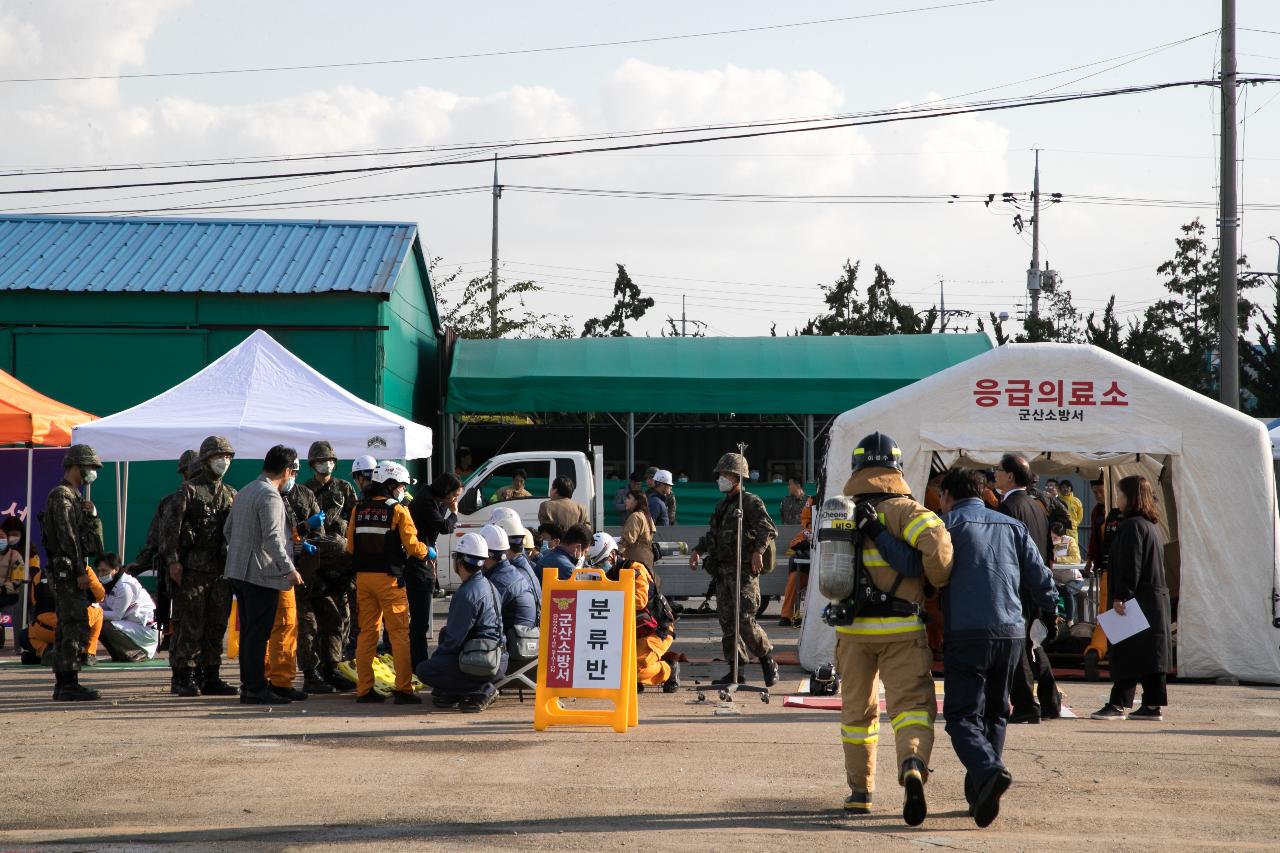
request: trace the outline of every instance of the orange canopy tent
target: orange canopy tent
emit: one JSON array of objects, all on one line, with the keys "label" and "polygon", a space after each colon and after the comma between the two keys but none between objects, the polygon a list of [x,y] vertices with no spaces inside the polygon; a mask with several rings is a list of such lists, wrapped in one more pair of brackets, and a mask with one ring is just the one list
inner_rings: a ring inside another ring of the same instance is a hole
[{"label": "orange canopy tent", "polygon": [[0,444],[30,444],[46,446],[65,446],[71,444],[72,427],[97,419],[95,416],[54,400],[29,387],[8,373],[0,370]]},{"label": "orange canopy tent", "polygon": [[[28,447],[27,506],[32,506],[32,447],[36,445],[47,446],[68,446],[71,442],[73,427],[97,419],[95,416],[54,400],[33,389],[6,372],[0,369],[0,445],[22,444]],[[31,513],[27,512],[24,563],[25,583],[31,583]],[[28,594],[21,595],[20,622],[19,628],[26,626],[28,615]]]}]

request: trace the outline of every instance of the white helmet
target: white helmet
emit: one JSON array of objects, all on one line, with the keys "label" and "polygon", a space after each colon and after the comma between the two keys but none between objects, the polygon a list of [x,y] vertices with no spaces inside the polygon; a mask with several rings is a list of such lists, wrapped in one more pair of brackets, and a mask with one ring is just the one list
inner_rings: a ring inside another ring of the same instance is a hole
[{"label": "white helmet", "polygon": [[507,533],[499,527],[491,523],[486,525],[481,529],[480,534],[490,554],[500,553],[504,558],[510,546]]},{"label": "white helmet", "polygon": [[653,477],[654,482],[657,483],[669,485],[673,485],[674,482],[672,474],[669,470],[659,470]]},{"label": "white helmet", "polygon": [[594,535],[592,545],[588,548],[585,560],[588,565],[595,566],[602,564],[607,557],[618,550],[618,543],[612,535],[606,532],[599,532]]},{"label": "white helmet", "polygon": [[470,566],[479,568],[488,557],[488,549],[484,539],[478,533],[467,533],[461,537],[454,549],[454,554],[462,558]]},{"label": "white helmet", "polygon": [[373,471],[372,478],[374,482],[382,484],[392,481],[407,485],[414,482],[404,466],[395,461],[381,461]]},{"label": "white helmet", "polygon": [[353,475],[360,473],[368,474],[374,471],[377,467],[377,462],[372,456],[367,455],[356,458],[353,462],[351,471]]},{"label": "white helmet", "polygon": [[517,512],[509,507],[497,507],[492,512],[490,518],[490,524],[499,528],[505,533],[510,541],[523,540],[530,534],[523,525]]}]

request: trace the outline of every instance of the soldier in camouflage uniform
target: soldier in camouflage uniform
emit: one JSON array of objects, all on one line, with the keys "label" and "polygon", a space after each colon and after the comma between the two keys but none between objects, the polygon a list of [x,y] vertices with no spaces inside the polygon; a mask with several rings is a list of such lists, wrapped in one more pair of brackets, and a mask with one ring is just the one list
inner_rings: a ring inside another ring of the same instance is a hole
[{"label": "soldier in camouflage uniform", "polygon": [[[725,495],[712,514],[709,531],[702,537],[690,556],[690,567],[696,569],[701,555],[706,557],[705,569],[716,579],[717,613],[722,631],[722,650],[731,667],[730,673],[712,683],[727,684],[733,681],[735,674],[732,670],[736,634],[738,638],[738,660],[745,663],[748,651],[760,659],[766,686],[774,685],[778,677],[778,666],[771,656],[772,646],[767,635],[754,618],[762,603],[758,578],[764,568],[766,552],[778,533],[761,498],[742,489],[742,483],[749,475],[748,463],[740,453],[728,453],[722,457],[716,467],[720,488]],[[739,503],[741,497],[742,529],[741,566],[737,565]],[[734,623],[735,586],[741,576],[738,623]],[[746,680],[740,668],[736,675],[739,684]]]},{"label": "soldier in camouflage uniform", "polygon": [[53,699],[60,701],[98,700],[100,692],[82,687],[78,680],[78,672],[87,648],[89,637],[86,592],[89,588],[88,564],[103,551],[102,524],[92,503],[82,497],[81,487],[94,481],[102,464],[95,451],[87,445],[74,445],[64,455],[64,478],[50,493],[40,518],[44,548],[49,561],[49,573],[58,621],[53,644],[45,656],[46,663],[51,659],[56,681]]},{"label": "soldier in camouflage uniform", "polygon": [[319,548],[316,573],[299,603],[300,633],[300,657],[306,681],[304,687],[307,692],[351,692],[357,687],[334,668],[344,659],[343,651],[351,625],[351,594],[354,588],[354,574],[350,572],[346,555],[347,522],[359,498],[354,487],[347,481],[334,476],[337,460],[331,444],[326,441],[316,441],[308,450],[308,463],[314,475],[306,484],[318,501],[325,516],[322,537],[313,537],[311,541]]},{"label": "soldier in camouflage uniform", "polygon": [[225,437],[211,436],[202,441],[197,462],[198,470],[172,497],[158,531],[160,554],[167,566],[172,591],[174,631],[170,647],[171,693],[186,697],[201,695],[236,695],[237,689],[220,678],[222,646],[230,612],[231,588],[224,576],[226,549],[224,527],[236,490],[222,482],[235,451]]},{"label": "soldier in camouflage uniform", "polygon": [[[159,551],[158,532],[166,511],[166,505],[174,500],[176,493],[167,496],[160,501],[150,523],[145,541],[134,561],[125,569],[131,574],[137,575],[147,571],[155,571],[157,588],[155,603],[155,619],[163,637],[167,633],[170,623],[170,612],[171,593],[167,577],[168,573]],[[177,463],[177,469],[181,484],[188,479],[189,470],[199,455],[197,451],[189,449],[182,453]],[[168,637],[163,638],[160,649],[167,649]]]}]

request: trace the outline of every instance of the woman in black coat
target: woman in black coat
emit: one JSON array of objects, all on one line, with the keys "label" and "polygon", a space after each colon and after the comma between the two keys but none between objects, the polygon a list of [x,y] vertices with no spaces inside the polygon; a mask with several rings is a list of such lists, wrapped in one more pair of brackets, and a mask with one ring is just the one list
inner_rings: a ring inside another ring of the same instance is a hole
[{"label": "woman in black coat", "polygon": [[1163,563],[1163,548],[1158,527],[1159,513],[1150,484],[1143,476],[1131,476],[1120,481],[1117,503],[1125,518],[1111,539],[1108,550],[1109,596],[1113,609],[1124,615],[1127,600],[1135,599],[1149,623],[1149,628],[1123,641],[1110,645],[1109,660],[1113,686],[1109,703],[1091,717],[1095,719],[1123,719],[1133,702],[1137,685],[1142,684],[1143,702],[1137,711],[1128,714],[1129,719],[1162,720],[1161,708],[1167,704],[1166,673],[1171,667],[1171,610]]}]

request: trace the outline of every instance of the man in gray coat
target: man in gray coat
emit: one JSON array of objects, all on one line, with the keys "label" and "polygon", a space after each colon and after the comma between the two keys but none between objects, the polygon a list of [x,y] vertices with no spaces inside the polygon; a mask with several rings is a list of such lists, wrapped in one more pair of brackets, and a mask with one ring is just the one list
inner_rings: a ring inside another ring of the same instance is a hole
[{"label": "man in gray coat", "polygon": [[228,548],[225,573],[238,601],[241,637],[239,654],[242,704],[281,704],[291,701],[270,690],[266,680],[264,664],[267,644],[275,618],[280,592],[302,584],[302,578],[294,567],[292,542],[282,494],[296,477],[299,459],[295,450],[277,444],[267,452],[261,475],[236,495],[224,528]]}]

